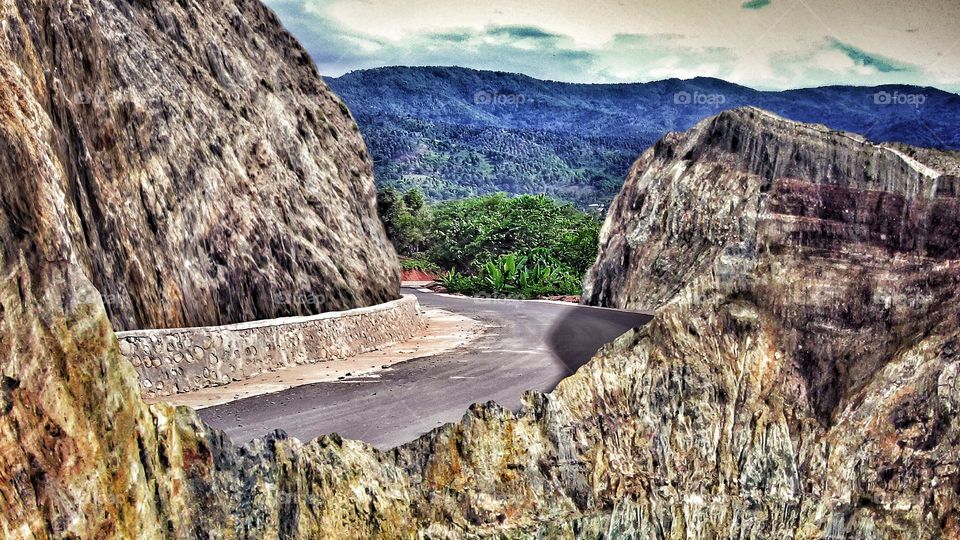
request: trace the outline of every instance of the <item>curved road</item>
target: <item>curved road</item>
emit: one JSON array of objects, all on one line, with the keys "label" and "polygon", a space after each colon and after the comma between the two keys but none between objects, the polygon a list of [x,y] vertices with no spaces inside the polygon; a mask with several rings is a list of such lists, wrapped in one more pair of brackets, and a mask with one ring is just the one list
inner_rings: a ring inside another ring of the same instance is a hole
[{"label": "curved road", "polygon": [[508,408],[519,410],[521,394],[526,390],[549,391],[592,357],[599,347],[632,328],[646,324],[652,318],[647,314],[556,303],[452,297],[404,289],[405,294],[416,294],[422,306],[443,309],[479,320],[490,327],[484,334],[464,347],[440,355],[410,360],[369,376],[303,386],[272,394],[253,397],[200,410],[200,415],[208,424],[225,431],[235,442],[244,443],[279,428],[304,441],[335,431],[346,438],[366,441],[381,449],[387,449],[412,440],[444,423],[458,421],[471,404],[493,400]]}]

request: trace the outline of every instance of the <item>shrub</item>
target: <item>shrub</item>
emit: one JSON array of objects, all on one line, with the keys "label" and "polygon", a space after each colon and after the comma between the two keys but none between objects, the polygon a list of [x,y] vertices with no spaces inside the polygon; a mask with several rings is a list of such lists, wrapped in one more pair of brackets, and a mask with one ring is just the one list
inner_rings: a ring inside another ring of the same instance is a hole
[{"label": "shrub", "polygon": [[479,292],[504,294],[524,298],[534,298],[551,295],[580,295],[580,279],[577,273],[556,260],[550,259],[544,250],[536,250],[529,256],[523,256],[511,253],[486,262],[476,268],[472,275],[465,275],[454,269],[442,280],[443,285],[451,291],[466,294],[475,294]]},{"label": "shrub", "polygon": [[439,275],[443,273],[442,268],[431,261],[420,258],[405,258],[401,260],[401,268],[404,270],[415,270],[424,272],[435,275]]},{"label": "shrub", "polygon": [[544,196],[523,196],[509,198],[502,194],[441,203],[432,208],[428,219],[425,245],[428,258],[443,267],[453,267],[469,272],[479,261],[487,261],[510,253],[527,254],[539,249],[546,250],[550,257],[579,273],[585,273],[595,260],[601,223],[599,219],[575,208]]},{"label": "shrub", "polygon": [[425,221],[427,216],[424,210],[423,195],[415,188],[402,195],[397,191],[391,188],[387,188],[378,192],[377,197],[378,212],[383,223],[388,236],[400,256],[412,256],[420,250],[425,240]]},{"label": "shrub", "polygon": [[453,269],[441,278],[440,283],[447,289],[452,292],[470,295],[475,294],[483,289],[478,285],[481,278],[474,276],[469,276],[457,271],[456,269]]},{"label": "shrub", "polygon": [[453,269],[442,282],[451,291],[467,294],[482,292],[502,293],[531,298],[546,295],[578,295],[583,275],[595,260],[601,223],[597,217],[545,196],[524,195],[512,198],[499,194],[425,205],[421,191],[411,190],[402,195],[395,189],[385,188],[378,195],[378,207],[388,234],[400,255],[411,258],[403,262],[404,269],[417,269],[435,273],[442,269]]}]

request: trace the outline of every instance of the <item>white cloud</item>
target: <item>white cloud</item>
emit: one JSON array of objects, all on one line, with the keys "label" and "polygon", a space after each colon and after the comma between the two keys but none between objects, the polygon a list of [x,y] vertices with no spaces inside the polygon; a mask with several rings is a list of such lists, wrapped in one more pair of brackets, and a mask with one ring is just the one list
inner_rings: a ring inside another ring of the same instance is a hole
[{"label": "white cloud", "polygon": [[307,46],[325,74],[337,75],[352,69],[394,64],[422,65],[439,64],[519,71],[542,78],[583,82],[613,82],[642,81],[671,77],[713,76],[764,89],[833,84],[878,84],[892,82],[940,85],[953,90],[960,88],[960,34],[955,23],[960,17],[960,3],[953,0],[920,0],[909,5],[890,0],[881,0],[866,8],[861,0],[774,0],[759,9],[744,9],[740,1],[594,0],[590,3],[571,0],[489,0],[482,2],[459,0],[266,0]]},{"label": "white cloud", "polygon": [[[834,73],[842,74],[857,70],[858,66],[853,61],[850,57],[837,50],[826,50],[817,54],[813,59],[813,64],[818,67],[825,69]],[[870,70],[866,66],[862,66],[863,69],[867,69],[867,72],[861,72],[861,74],[870,74]]]}]

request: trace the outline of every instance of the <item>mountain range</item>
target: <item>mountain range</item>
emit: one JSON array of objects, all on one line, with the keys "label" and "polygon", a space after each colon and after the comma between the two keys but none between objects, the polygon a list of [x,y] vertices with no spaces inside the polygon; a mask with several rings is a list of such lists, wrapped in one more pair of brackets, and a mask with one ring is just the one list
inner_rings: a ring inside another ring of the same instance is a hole
[{"label": "mountain range", "polygon": [[795,121],[823,124],[835,130],[854,131],[875,142],[897,142],[942,149],[960,149],[960,96],[934,88],[898,85],[873,87],[834,86],[783,91],[760,91],[714,78],[674,79],[632,84],[577,84],[539,80],[521,74],[475,70],[457,67],[389,67],[352,72],[326,81],[348,105],[359,124],[374,159],[377,183],[406,189],[418,185],[430,199],[449,199],[490,192],[543,193],[583,206],[608,203],[619,190],[634,158],[666,133],[686,130],[705,118],[739,106],[758,106]]}]

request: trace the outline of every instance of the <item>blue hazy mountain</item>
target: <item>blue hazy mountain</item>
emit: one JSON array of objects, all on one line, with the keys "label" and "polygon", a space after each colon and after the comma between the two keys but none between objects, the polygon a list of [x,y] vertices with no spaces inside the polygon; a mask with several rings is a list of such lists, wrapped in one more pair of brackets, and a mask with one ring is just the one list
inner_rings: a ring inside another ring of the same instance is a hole
[{"label": "blue hazy mountain", "polygon": [[797,121],[824,124],[834,129],[859,133],[876,142],[896,141],[919,146],[947,149],[960,149],[960,96],[933,88],[897,85],[874,87],[835,86],[774,92],[760,91],[713,78],[677,79],[631,84],[576,84],[539,80],[521,74],[475,70],[456,67],[390,67],[353,72],[327,81],[353,111],[374,157],[379,184],[401,187],[420,186],[431,199],[448,199],[489,192],[544,193],[582,205],[607,202],[618,192],[632,160],[667,132],[686,130],[698,121],[726,109],[746,105],[758,106]]}]

